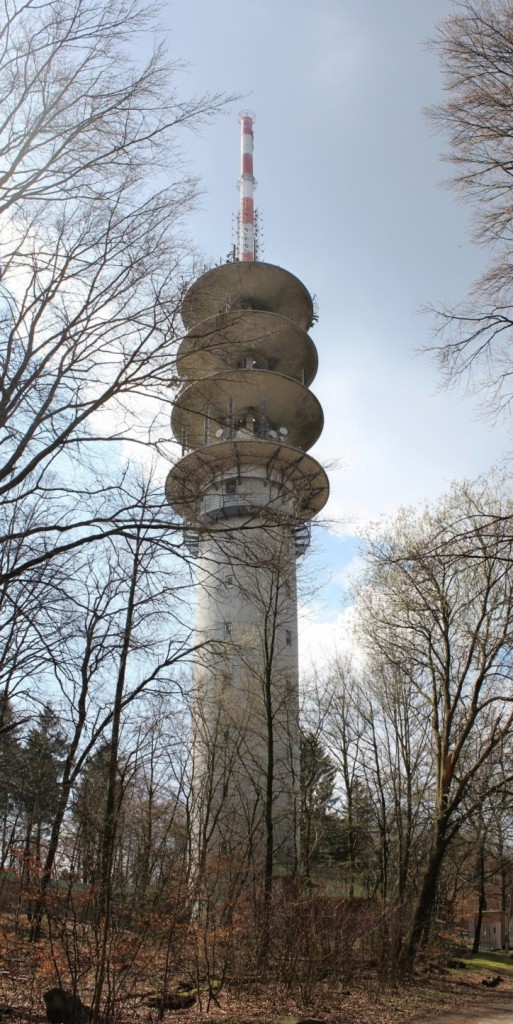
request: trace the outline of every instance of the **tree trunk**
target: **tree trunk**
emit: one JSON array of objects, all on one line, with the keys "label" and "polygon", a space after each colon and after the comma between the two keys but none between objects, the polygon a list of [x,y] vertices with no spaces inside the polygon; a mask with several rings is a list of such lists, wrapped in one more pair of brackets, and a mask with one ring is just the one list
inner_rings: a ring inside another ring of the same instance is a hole
[{"label": "tree trunk", "polygon": [[484,847],[481,845],[478,857],[478,875],[479,891],[478,912],[472,948],[472,953],[477,953],[480,947],[483,913],[486,909],[485,878],[485,866]]},{"label": "tree trunk", "polygon": [[419,947],[429,933],[433,910],[435,903],[438,880],[447,845],[445,833],[445,825],[439,822],[436,827],[421,886],[414,911],[408,935],[402,947],[399,959],[402,969],[409,970],[412,965]]},{"label": "tree trunk", "polygon": [[97,925],[100,937],[100,951],[97,969],[91,1019],[92,1024],[98,1024],[103,990],[106,975],[108,939],[111,921],[112,899],[112,872],[114,857],[118,807],[116,796],[117,787],[122,705],[128,660],[131,642],[139,568],[139,546],[140,540],[138,536],[134,553],[123,636],[113,710],[107,795],[100,868],[100,884]]},{"label": "tree trunk", "polygon": [[264,967],[267,962],[269,950],[272,907],[274,857],[274,832],[273,809],[274,783],[274,744],[273,721],[272,692],[272,677],[269,665],[266,672],[265,686],[266,720],[267,734],[266,738],[267,748],[266,781],[265,812],[265,846],[264,869],[263,906],[263,919],[261,925],[261,932],[258,957],[259,966]]},{"label": "tree trunk", "polygon": [[39,884],[29,938],[31,942],[38,941],[41,935],[41,926],[45,908],[47,891],[51,880],[53,868],[57,854],[62,826],[74,783],[78,772],[78,767],[75,762],[77,752],[86,722],[86,703],[89,680],[89,658],[91,653],[90,636],[82,666],[82,683],[78,703],[78,716],[73,735],[64,764],[60,793],[52,824],[49,842]]}]

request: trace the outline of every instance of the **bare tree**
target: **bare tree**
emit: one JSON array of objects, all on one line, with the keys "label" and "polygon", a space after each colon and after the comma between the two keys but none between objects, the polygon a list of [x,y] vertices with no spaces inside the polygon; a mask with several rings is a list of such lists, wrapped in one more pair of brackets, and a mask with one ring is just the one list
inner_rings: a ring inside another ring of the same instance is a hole
[{"label": "bare tree", "polygon": [[329,668],[328,680],[321,697],[321,705],[324,709],[324,727],[330,753],[337,765],[340,774],[341,794],[347,843],[348,881],[348,893],[350,897],[354,896],[357,873],[360,866],[362,829],[358,817],[358,803],[362,790],[364,775],[362,768],[362,742],[366,730],[362,712],[361,688],[359,677],[349,660],[337,657]]},{"label": "bare tree", "polygon": [[[129,510],[116,504],[114,465],[120,461],[120,440],[159,444],[163,424],[160,414],[174,370],[177,305],[190,254],[179,225],[196,197],[197,184],[180,165],[177,136],[183,127],[196,128],[217,111],[223,101],[218,95],[183,100],[173,85],[180,65],[169,61],[160,46],[144,62],[135,56],[135,40],[151,34],[155,26],[153,6],[140,0],[46,0],[36,5],[28,0],[6,0],[0,36],[0,148],[3,170],[0,180],[0,206],[3,216],[2,272],[0,290],[0,332],[3,354],[0,369],[0,420],[1,426],[0,497],[10,512],[0,537],[18,548],[16,562],[2,567],[8,580],[65,551],[123,530]],[[98,476],[99,453],[111,443],[109,478]],[[32,511],[30,523],[14,514],[29,499]]]},{"label": "bare tree", "polygon": [[362,745],[363,777],[376,822],[375,835],[379,837],[377,887],[385,908],[396,908],[401,918],[404,907],[413,896],[416,876],[426,854],[426,833],[433,779],[430,740],[429,713],[415,680],[402,665],[385,663],[379,657],[371,661],[359,685],[367,695],[361,702],[361,713],[366,726]]},{"label": "bare tree", "polygon": [[[157,7],[142,0],[41,0],[5,0],[0,28],[0,207],[2,214],[0,412],[0,641],[3,645],[1,692],[16,710],[40,699],[41,681],[62,696],[59,709],[69,733],[59,797],[42,869],[32,936],[37,937],[71,792],[85,760],[105,731],[114,730],[114,740],[129,707],[147,687],[158,686],[190,647],[178,613],[159,637],[139,635],[142,627],[185,582],[176,563],[168,563],[166,584],[156,562],[183,549],[180,526],[150,484],[140,491],[127,467],[126,440],[140,446],[147,464],[149,448],[164,453],[165,412],[170,403],[169,381],[174,375],[178,304],[191,253],[182,233],[182,220],[196,198],[197,184],[179,160],[180,129],[195,128],[211,118],[224,102],[220,96],[181,97],[176,83],[181,64],[169,60],[162,45],[154,46]],[[122,565],[132,544],[157,560],[144,571],[146,588],[122,629],[118,620],[124,600]],[[123,680],[113,708],[111,679]],[[130,673],[126,672],[127,654],[119,635],[130,647]],[[147,58],[140,38],[147,40]]]},{"label": "bare tree", "polygon": [[[428,934],[440,872],[448,846],[474,802],[483,800],[477,783],[497,749],[509,734],[513,723],[513,692],[511,686],[513,642],[513,592],[510,567],[513,554],[513,535],[510,529],[511,499],[496,479],[490,484],[480,481],[472,487],[456,486],[437,506],[419,515],[407,510],[369,543],[367,558],[368,572],[359,594],[362,640],[368,650],[392,667],[406,672],[429,717],[432,755],[432,789],[429,823],[429,846],[412,915],[410,929],[402,950],[403,963],[409,963]],[[490,782],[489,793],[505,783],[503,778]]]},{"label": "bare tree", "polygon": [[436,350],[442,370],[449,381],[471,372],[482,391],[487,411],[499,412],[511,406],[511,332],[513,327],[511,254],[513,245],[511,140],[513,133],[513,8],[510,0],[459,0],[453,12],[440,23],[431,45],[440,58],[446,94],[444,100],[428,111],[432,120],[448,139],[449,149],[447,158],[453,168],[452,186],[470,205],[473,213],[476,239],[492,250],[489,268],[473,286],[469,299],[459,307],[438,311],[438,325],[441,338]]},{"label": "bare tree", "polygon": [[131,712],[147,691],[163,692],[183,700],[182,687],[176,671],[198,648],[183,617],[184,600],[191,582],[187,568],[180,574],[177,562],[159,531],[143,524],[151,518],[149,509],[164,497],[157,498],[151,481],[141,479],[137,501],[140,525],[136,544],[132,539],[95,545],[95,560],[87,559],[81,575],[74,574],[69,590],[74,612],[67,630],[61,631],[60,626],[46,637],[54,658],[52,672],[46,672],[45,687],[52,686],[57,695],[61,721],[68,731],[60,788],[39,886],[38,909],[32,928],[33,937],[38,938],[48,888],[58,852],[62,826],[73,789],[84,765],[99,742],[108,738],[110,751],[108,799],[102,865],[103,893],[98,900],[102,906],[107,899],[116,824],[115,793],[121,729],[126,726]]},{"label": "bare tree", "polygon": [[336,820],[333,816],[333,807],[336,802],[335,785],[337,766],[321,743],[315,732],[302,732],[300,738],[300,804],[301,808],[300,827],[301,870],[306,880],[310,882],[312,865],[324,856],[332,843]]}]

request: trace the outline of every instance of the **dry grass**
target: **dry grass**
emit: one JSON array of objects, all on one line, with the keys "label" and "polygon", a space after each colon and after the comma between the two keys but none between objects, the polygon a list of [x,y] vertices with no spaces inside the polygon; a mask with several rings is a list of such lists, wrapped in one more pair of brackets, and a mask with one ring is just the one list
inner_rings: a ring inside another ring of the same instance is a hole
[{"label": "dry grass", "polygon": [[[408,985],[394,986],[383,986],[372,975],[363,984],[339,991],[332,986],[318,989],[316,1001],[306,1010],[297,1006],[284,991],[262,987],[257,991],[238,994],[226,989],[220,994],[218,1007],[210,1007],[208,1017],[211,1022],[230,1024],[271,1024],[281,1015],[294,1014],[300,1017],[314,1017],[332,1024],[395,1024],[399,1022],[436,1020],[437,1016],[453,1010],[461,1010],[465,1005],[490,1007],[506,998],[513,1000],[513,977],[504,981],[497,989],[483,988],[482,979],[491,973],[479,967],[444,973],[440,970],[421,972]],[[205,1017],[197,1007],[184,1014],[192,1022]],[[496,968],[493,973],[502,973]]]},{"label": "dry grass", "polygon": [[[508,954],[494,953],[473,957],[469,955],[459,956],[468,964],[463,971],[445,967],[448,957],[440,954],[437,961],[421,965],[410,983],[401,985],[386,985],[378,980],[375,968],[360,969],[362,976],[357,984],[337,984],[323,980],[311,986],[310,999],[298,1001],[298,994],[275,982],[226,985],[209,997],[205,987],[197,1004],[188,1010],[166,1012],[163,1019],[167,1024],[178,1017],[185,1024],[274,1024],[281,1016],[314,1017],[330,1024],[398,1024],[402,1022],[435,1022],[438,1015],[468,1006],[488,1008],[513,997],[513,960]],[[44,990],[61,982],[56,973],[56,959],[47,938],[35,945],[29,942],[25,932],[5,915],[0,923],[0,1020],[41,1022],[45,1020],[42,994]],[[158,1011],[148,1005],[148,996],[154,987],[157,972],[141,949],[124,978],[123,994],[115,1008],[112,1024],[151,1024],[158,1020]],[[504,979],[496,989],[483,987],[483,978],[498,974]],[[80,991],[81,997],[87,1002],[87,984]],[[62,985],[68,988],[67,975],[63,970]],[[176,984],[179,976],[172,976],[169,984]]]}]

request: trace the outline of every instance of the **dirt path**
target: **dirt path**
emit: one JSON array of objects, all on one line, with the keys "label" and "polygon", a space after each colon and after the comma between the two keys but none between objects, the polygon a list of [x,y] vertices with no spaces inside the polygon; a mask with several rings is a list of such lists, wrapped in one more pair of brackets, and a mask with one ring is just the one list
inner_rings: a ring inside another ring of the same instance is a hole
[{"label": "dirt path", "polygon": [[449,1011],[437,1016],[421,1016],[409,1019],[408,1024],[467,1024],[506,1024],[506,1022],[513,1022],[513,997],[498,1000],[494,1000],[492,1005],[479,1004],[474,1006],[468,1006],[462,1009]]}]

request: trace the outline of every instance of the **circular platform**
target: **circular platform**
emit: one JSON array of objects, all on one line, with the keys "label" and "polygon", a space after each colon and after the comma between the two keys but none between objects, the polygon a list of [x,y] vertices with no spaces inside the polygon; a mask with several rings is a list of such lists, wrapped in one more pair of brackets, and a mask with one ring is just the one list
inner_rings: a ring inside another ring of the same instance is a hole
[{"label": "circular platform", "polygon": [[313,303],[310,294],[298,278],[281,268],[270,264],[258,262],[237,262],[224,264],[205,273],[189,287],[182,302],[181,315],[187,331],[205,319],[233,310],[255,310],[276,313],[292,320],[307,332],[313,321]]},{"label": "circular platform", "polygon": [[205,445],[205,409],[209,409],[209,430],[208,443],[215,443],[216,430],[228,428],[228,406],[231,398],[233,405],[233,417],[234,425],[240,417],[253,418],[259,423],[263,402],[268,423],[275,429],[282,427],[287,428],[287,443],[304,450],[309,449],[319,438],[323,425],[322,409],[316,397],[298,381],[275,372],[263,370],[236,369],[223,371],[195,382],[181,392],[175,401],[171,419],[173,434],[180,442],[184,437],[186,448],[196,448]]},{"label": "circular platform", "polygon": [[166,494],[168,502],[176,512],[189,522],[194,522],[205,493],[221,474],[231,469],[238,470],[243,474],[253,466],[266,469],[270,473],[279,472],[284,487],[293,488],[298,507],[298,522],[305,521],[314,517],[325,505],[329,496],[329,483],[325,471],[315,459],[301,451],[287,445],[255,440],[226,442],[204,447],[188,454],[175,465],[168,475],[166,483]]},{"label": "circular platform", "polygon": [[177,356],[177,368],[179,376],[195,380],[210,375],[223,368],[233,368],[239,360],[259,355],[265,358],[268,369],[285,374],[307,385],[311,384],[317,371],[318,359],[315,344],[306,332],[290,319],[273,313],[246,310],[221,314],[207,319],[195,326],[182,341]]}]

